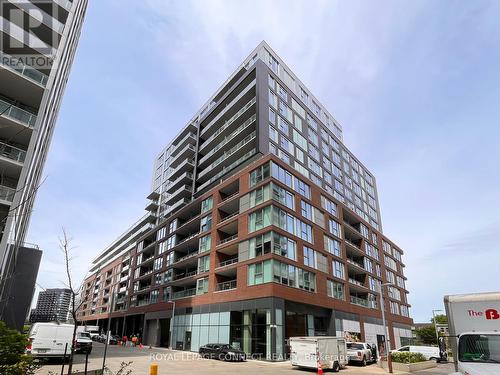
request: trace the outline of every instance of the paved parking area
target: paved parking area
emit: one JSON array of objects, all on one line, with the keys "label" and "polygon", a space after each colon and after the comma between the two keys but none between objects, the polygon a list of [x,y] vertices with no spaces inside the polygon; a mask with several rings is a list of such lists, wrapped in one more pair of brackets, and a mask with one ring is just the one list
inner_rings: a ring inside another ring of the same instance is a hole
[{"label": "paved parking area", "polygon": [[[177,374],[181,375],[189,374],[228,375],[236,373],[240,375],[282,375],[311,375],[317,372],[313,370],[309,371],[290,367],[290,362],[270,362],[251,360],[239,363],[222,362],[216,360],[200,359],[197,354],[160,348],[140,348],[109,346],[106,363],[114,374],[119,368],[121,362],[133,362],[129,368],[133,370],[132,375],[149,375],[149,368],[151,363],[157,363],[159,367],[159,374]],[[346,369],[342,370],[340,374],[351,375],[369,375],[386,374],[386,372],[373,364],[366,367],[350,366]],[[104,345],[95,343],[92,353],[89,357],[88,370],[101,369]],[[52,361],[37,371],[37,375],[47,375],[51,371],[56,374],[60,374],[61,368],[61,362]],[[438,365],[438,368],[417,373],[421,375],[448,374],[452,372],[452,365]],[[76,355],[74,370],[83,371],[84,367],[85,355]]]}]

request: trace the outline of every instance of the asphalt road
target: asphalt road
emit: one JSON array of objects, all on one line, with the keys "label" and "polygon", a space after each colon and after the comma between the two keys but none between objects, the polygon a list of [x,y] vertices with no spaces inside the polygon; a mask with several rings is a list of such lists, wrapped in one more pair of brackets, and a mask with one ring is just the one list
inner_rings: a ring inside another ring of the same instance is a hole
[{"label": "asphalt road", "polygon": [[[200,359],[196,353],[177,351],[172,351],[163,348],[131,347],[109,346],[106,363],[114,375],[122,362],[132,362],[129,368],[133,371],[131,375],[149,375],[149,368],[152,363],[158,364],[159,374],[176,374],[183,375],[187,374],[230,375],[237,373],[241,375],[291,375],[311,375],[317,372],[313,370],[310,371],[294,368],[287,362],[270,362],[251,360],[246,362],[236,363],[205,359]],[[379,369],[375,363],[366,367],[352,365],[340,372],[341,375],[369,375],[386,374],[385,370]],[[105,345],[98,343],[94,343],[93,351],[89,357],[88,370],[101,369]],[[50,371],[60,375],[62,362],[53,360],[38,371],[36,375],[48,375]],[[421,375],[429,375],[448,374],[454,371],[451,364],[443,364],[434,369],[415,373]],[[83,371],[86,356],[78,353],[75,357],[73,370]]]}]

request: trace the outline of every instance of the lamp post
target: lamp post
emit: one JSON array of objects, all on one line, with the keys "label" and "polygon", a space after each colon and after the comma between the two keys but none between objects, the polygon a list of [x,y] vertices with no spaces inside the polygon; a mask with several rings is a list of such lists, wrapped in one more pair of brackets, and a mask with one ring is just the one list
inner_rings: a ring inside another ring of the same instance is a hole
[{"label": "lamp post", "polygon": [[381,283],[380,286],[379,292],[380,296],[380,301],[382,314],[382,318],[384,329],[386,335],[385,344],[385,349],[387,358],[388,366],[389,373],[393,373],[392,364],[390,353],[389,351],[390,345],[389,346],[390,340],[390,336],[386,321],[385,314],[385,309],[383,292],[383,288],[386,286],[391,286],[395,284],[389,283]]},{"label": "lamp post", "polygon": [[170,349],[173,350],[173,334],[175,311],[175,301],[171,300],[167,301],[167,302],[172,304],[173,305],[172,310],[172,315],[170,323]]},{"label": "lamp post", "polygon": [[441,309],[435,309],[437,310],[432,310],[433,318],[433,320],[435,331],[437,342],[438,346],[439,344],[439,334],[437,329],[436,318],[436,312],[443,312],[443,310]]}]

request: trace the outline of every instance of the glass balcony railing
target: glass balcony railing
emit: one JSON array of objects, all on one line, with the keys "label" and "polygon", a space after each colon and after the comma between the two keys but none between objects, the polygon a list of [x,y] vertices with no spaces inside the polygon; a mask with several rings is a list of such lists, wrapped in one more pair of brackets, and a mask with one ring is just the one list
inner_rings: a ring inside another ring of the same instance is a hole
[{"label": "glass balcony railing", "polygon": [[188,297],[196,295],[196,288],[190,288],[192,289],[187,289],[182,291],[174,292],[173,295],[173,299],[176,299]]},{"label": "glass balcony railing", "polygon": [[253,105],[256,103],[256,98],[253,98],[243,107],[234,115],[229,119],[212,135],[200,146],[200,150],[202,150],[224,131],[241,116]]},{"label": "glass balcony railing", "polygon": [[209,172],[221,164],[227,159],[236,154],[245,146],[251,142],[256,138],[256,131],[254,131],[245,138],[223,154],[218,158],[211,163],[208,167],[199,173],[198,177],[201,178]]},{"label": "glass balcony railing", "polygon": [[356,305],[362,306],[364,307],[368,307],[368,300],[366,299],[361,298],[354,296],[350,296],[350,302]]},{"label": "glass balcony railing", "polygon": [[28,127],[33,128],[36,122],[37,116],[27,111],[15,106],[12,104],[0,99],[0,116],[6,117],[22,123]]},{"label": "glass balcony railing", "polygon": [[0,65],[4,66],[13,70],[24,76],[29,79],[43,86],[45,86],[48,80],[48,76],[42,73],[35,69],[24,64],[19,60],[11,56],[0,51]]},{"label": "glass balcony railing", "polygon": [[8,201],[9,202],[13,202],[16,191],[16,189],[0,185],[0,200]]},{"label": "glass balcony railing", "polygon": [[26,151],[7,144],[6,143],[0,142],[0,156],[13,160],[17,162],[23,163],[25,159],[26,155]]},{"label": "glass balcony railing", "polygon": [[216,287],[216,291],[224,291],[236,289],[237,285],[237,280],[233,280],[225,282],[219,283],[218,283]]},{"label": "glass balcony railing", "polygon": [[228,136],[223,139],[219,144],[212,149],[204,156],[199,160],[199,164],[201,164],[207,160],[211,156],[221,149],[225,147],[230,141],[247,128],[256,120],[256,115],[253,115],[232,133]]},{"label": "glass balcony railing", "polygon": [[223,168],[222,170],[210,179],[198,187],[197,192],[201,191],[212,183],[216,181],[231,170],[244,161],[257,153],[258,152],[254,149],[248,152],[240,158],[228,166]]}]

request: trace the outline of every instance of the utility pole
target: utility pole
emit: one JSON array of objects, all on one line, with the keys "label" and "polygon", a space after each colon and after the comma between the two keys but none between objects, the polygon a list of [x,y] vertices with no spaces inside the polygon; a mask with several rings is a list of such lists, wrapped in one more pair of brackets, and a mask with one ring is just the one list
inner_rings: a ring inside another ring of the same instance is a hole
[{"label": "utility pole", "polygon": [[437,310],[432,310],[433,318],[434,327],[437,341],[438,346],[439,344],[439,333],[437,329],[436,316],[435,312],[443,312],[443,310],[439,309],[435,309]]},{"label": "utility pole", "polygon": [[111,317],[114,305],[115,294],[115,290],[113,287],[111,298],[111,303],[108,316],[107,327],[106,338],[104,351],[102,367],[102,373],[104,373],[105,364],[109,339],[110,333]]},{"label": "utility pole", "polygon": [[170,349],[173,350],[173,332],[174,326],[175,308],[175,301],[171,300],[170,300],[166,302],[173,304],[172,311],[172,315],[170,323],[170,345]]},{"label": "utility pole", "polygon": [[394,284],[390,283],[382,283],[379,290],[380,296],[380,300],[384,330],[386,335],[385,344],[385,349],[387,358],[388,366],[389,373],[393,373],[392,362],[389,350],[390,346],[389,344],[390,342],[390,335],[385,316],[385,309],[383,291],[383,287],[387,286],[391,286]]}]

